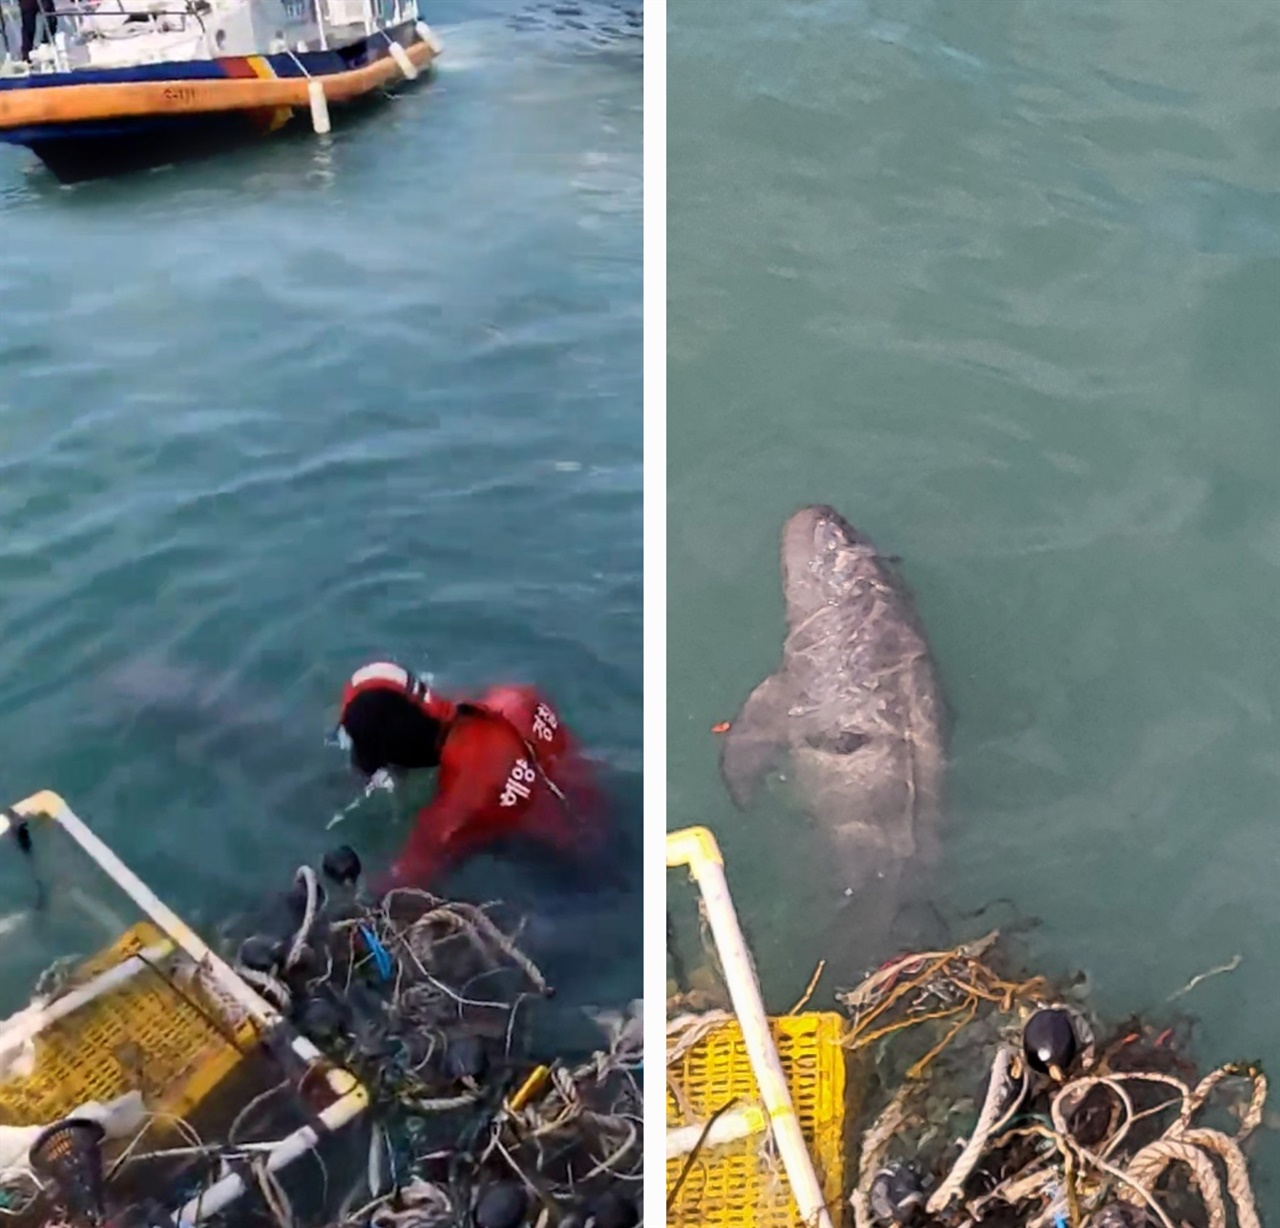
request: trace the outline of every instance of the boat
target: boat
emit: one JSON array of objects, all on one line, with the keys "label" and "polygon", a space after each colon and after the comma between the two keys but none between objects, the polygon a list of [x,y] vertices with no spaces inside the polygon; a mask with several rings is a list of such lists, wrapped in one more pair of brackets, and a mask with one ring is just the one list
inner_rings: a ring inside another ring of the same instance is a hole
[{"label": "boat", "polygon": [[428,73],[443,47],[419,14],[417,0],[0,0],[0,141],[27,148],[64,184],[175,162],[277,132],[304,114],[318,135],[331,130],[330,107],[353,104]]}]

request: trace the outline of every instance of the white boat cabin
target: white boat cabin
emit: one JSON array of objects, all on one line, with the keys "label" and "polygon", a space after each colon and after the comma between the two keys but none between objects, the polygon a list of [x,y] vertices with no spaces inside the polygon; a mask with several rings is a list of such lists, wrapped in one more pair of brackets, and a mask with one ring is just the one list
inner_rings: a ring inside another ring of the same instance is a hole
[{"label": "white boat cabin", "polygon": [[92,69],[112,69],[167,62],[186,62],[226,57],[312,52],[348,46],[379,32],[419,18],[417,0],[47,0],[38,5],[34,47],[23,61],[21,0],[0,0],[0,74],[20,75]]}]

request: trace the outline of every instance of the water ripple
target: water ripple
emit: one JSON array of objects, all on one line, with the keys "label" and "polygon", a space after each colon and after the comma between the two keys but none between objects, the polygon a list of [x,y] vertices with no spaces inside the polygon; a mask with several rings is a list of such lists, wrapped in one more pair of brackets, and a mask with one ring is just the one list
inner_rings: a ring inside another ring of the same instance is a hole
[{"label": "water ripple", "polygon": [[[438,79],[340,124],[329,142],[302,131],[212,162],[65,190],[14,150],[0,149],[0,714],[7,796],[56,785],[146,874],[165,881],[176,904],[205,916],[323,850],[325,821],[352,785],[321,742],[344,675],[366,655],[398,654],[465,690],[511,675],[538,681],[560,702],[583,741],[608,764],[619,824],[633,834],[640,817],[641,521],[641,71],[623,5],[583,5],[587,30],[546,21],[534,32],[513,27],[485,0],[463,0]],[[638,993],[638,947],[588,989],[593,1001]],[[403,831],[375,826],[355,836],[383,856]]]}]

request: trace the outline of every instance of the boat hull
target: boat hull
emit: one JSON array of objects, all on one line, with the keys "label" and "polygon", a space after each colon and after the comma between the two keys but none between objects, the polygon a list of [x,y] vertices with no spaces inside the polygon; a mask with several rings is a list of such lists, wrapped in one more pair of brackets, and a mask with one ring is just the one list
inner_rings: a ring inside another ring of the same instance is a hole
[{"label": "boat hull", "polygon": [[28,148],[61,182],[75,182],[219,152],[283,128],[298,111],[310,111],[309,83],[319,81],[330,108],[359,102],[404,79],[404,68],[389,43],[397,44],[417,72],[427,72],[436,57],[436,46],[422,37],[414,23],[408,22],[339,50],[142,65],[130,68],[0,79],[0,141]]},{"label": "boat hull", "polygon": [[[282,128],[272,112],[241,111],[184,118],[176,121],[134,121],[118,125],[78,125],[51,135],[34,135],[18,143],[26,146],[59,182],[67,185],[196,160],[228,152]],[[285,113],[285,123],[293,116],[291,111]]]}]

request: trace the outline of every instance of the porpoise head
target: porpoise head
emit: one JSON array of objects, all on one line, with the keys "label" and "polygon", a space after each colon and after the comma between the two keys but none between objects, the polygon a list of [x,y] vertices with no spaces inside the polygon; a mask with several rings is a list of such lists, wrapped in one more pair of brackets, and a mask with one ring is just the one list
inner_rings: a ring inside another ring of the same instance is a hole
[{"label": "porpoise head", "polygon": [[789,518],[783,529],[781,552],[783,589],[789,621],[798,622],[821,608],[839,600],[847,593],[850,582],[865,565],[866,558],[876,553],[874,545],[830,506],[814,505],[799,510]]}]

